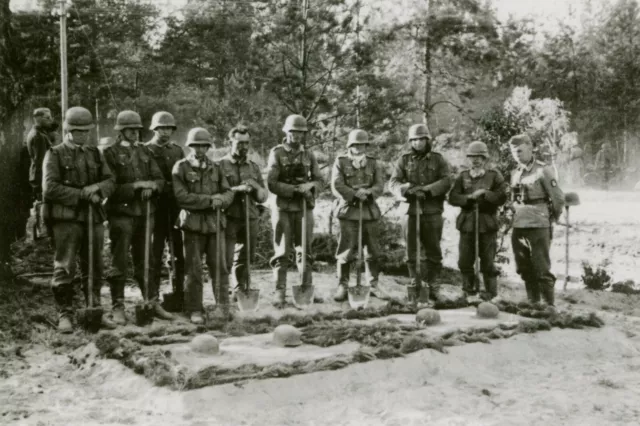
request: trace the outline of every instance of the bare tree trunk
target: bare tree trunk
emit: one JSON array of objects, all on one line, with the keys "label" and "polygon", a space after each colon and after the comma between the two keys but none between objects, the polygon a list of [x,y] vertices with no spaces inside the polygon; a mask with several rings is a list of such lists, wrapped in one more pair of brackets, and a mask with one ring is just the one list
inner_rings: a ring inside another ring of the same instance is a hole
[{"label": "bare tree trunk", "polygon": [[308,78],[307,71],[307,20],[309,4],[308,5],[309,0],[302,0],[302,14],[303,20],[300,53],[301,79],[301,91],[302,97],[301,102],[301,107],[300,107],[302,115],[306,117],[308,113],[308,108],[306,102],[307,78]]},{"label": "bare tree trunk", "polygon": [[430,0],[426,0],[427,14],[427,21],[424,27],[424,65],[425,87],[423,105],[423,122],[429,127],[429,123],[431,100],[431,88],[432,84],[431,65],[431,43],[429,31]]}]

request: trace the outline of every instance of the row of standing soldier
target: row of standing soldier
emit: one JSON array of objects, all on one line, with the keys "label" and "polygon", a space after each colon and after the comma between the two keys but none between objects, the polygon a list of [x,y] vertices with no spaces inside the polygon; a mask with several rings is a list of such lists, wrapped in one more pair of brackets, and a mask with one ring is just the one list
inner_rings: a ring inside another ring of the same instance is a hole
[{"label": "row of standing soldier", "polygon": [[[145,283],[155,316],[169,320],[174,318],[159,302],[160,272],[165,242],[169,242],[175,256],[175,268],[171,271],[182,309],[196,325],[204,322],[202,301],[203,283],[202,258],[203,254],[212,277],[219,273],[221,286],[213,288],[219,315],[229,317],[229,272],[234,277],[235,291],[246,290],[249,272],[246,264],[255,254],[259,205],[267,200],[268,190],[277,197],[272,212],[274,254],[272,261],[278,309],[286,306],[286,273],[293,250],[298,268],[302,269],[302,240],[306,240],[307,265],[301,287],[311,287],[313,214],[302,229],[304,209],[312,210],[324,183],[314,154],[305,148],[306,120],[300,115],[288,116],[284,125],[285,139],[269,153],[266,183],[257,164],[247,158],[251,134],[242,125],[230,130],[231,152],[217,163],[210,160],[205,153],[213,146],[210,133],[202,128],[190,129],[186,145],[192,150],[186,158],[181,147],[169,140],[177,127],[173,116],[166,112],[156,113],[152,119],[153,139],[145,144],[137,143],[142,124],[139,114],[125,110],[118,115],[115,129],[119,131],[116,142],[102,153],[88,144],[89,131],[94,125],[90,111],[74,106],[65,115],[62,143],[49,149],[44,158],[42,185],[45,219],[51,227],[55,246],[53,292],[59,311],[59,331],[72,332],[72,304],[76,257],[79,253],[83,291],[88,299],[87,217],[90,207],[94,213],[94,253],[102,253],[104,237],[103,221],[108,220],[113,265],[106,275],[112,295],[112,312],[101,319],[105,329],[126,324],[124,293],[128,254],[132,254],[135,280],[144,292]],[[402,228],[406,242],[406,260],[412,281],[407,288],[408,303],[427,303],[435,292],[442,265],[441,242],[445,199],[462,209],[456,223],[460,236],[458,265],[462,273],[464,290],[473,295],[474,233],[478,225],[480,265],[487,299],[497,296],[495,258],[498,224],[497,209],[507,201],[508,187],[499,171],[486,167],[489,155],[485,144],[473,141],[467,152],[472,167],[454,179],[444,156],[431,150],[431,136],[425,124],[412,125],[408,133],[410,149],[395,162],[388,188],[408,205]],[[517,271],[525,282],[529,302],[539,302],[541,296],[552,306],[554,277],[549,270],[549,249],[552,223],[562,212],[563,196],[549,168],[534,159],[531,140],[524,134],[510,139],[513,157],[520,163],[512,178],[514,196],[509,206],[514,212],[513,248]],[[333,299],[343,302],[356,254],[359,205],[363,212],[363,244],[367,249],[365,265],[373,296],[387,298],[378,284],[380,249],[378,243],[380,212],[376,199],[383,193],[384,173],[377,159],[367,154],[368,134],[360,129],[349,134],[346,154],[338,157],[333,165],[331,188],[338,201],[336,213],[341,225],[337,254],[338,287]],[[420,253],[415,236],[417,230],[426,255],[426,268],[416,272],[416,257]],[[102,256],[94,256],[94,282],[101,283],[103,268]],[[145,245],[152,245],[148,282],[144,278]],[[153,231],[152,242],[145,237],[146,220],[150,220]],[[214,260],[221,240],[224,253],[220,264]],[[100,304],[100,285],[93,289],[93,300]],[[250,254],[243,243],[249,232]],[[472,217],[476,207],[479,214],[476,226]],[[249,227],[245,227],[246,211],[249,215]]]}]

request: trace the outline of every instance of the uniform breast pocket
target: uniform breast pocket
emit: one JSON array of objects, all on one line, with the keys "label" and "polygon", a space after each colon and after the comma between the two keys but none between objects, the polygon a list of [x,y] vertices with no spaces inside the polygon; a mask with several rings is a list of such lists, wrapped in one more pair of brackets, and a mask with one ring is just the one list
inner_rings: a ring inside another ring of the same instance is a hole
[{"label": "uniform breast pocket", "polygon": [[191,192],[194,192],[198,183],[200,179],[198,173],[194,172],[187,172],[185,177],[186,181],[188,187]]},{"label": "uniform breast pocket", "polygon": [[236,186],[240,184],[240,179],[238,179],[234,173],[226,173],[225,176],[229,185],[234,186]]},{"label": "uniform breast pocket", "polygon": [[137,165],[136,170],[137,172],[138,178],[143,179],[150,177],[150,161],[149,157],[144,156],[146,157],[140,157],[140,159]]},{"label": "uniform breast pocket", "polygon": [[87,183],[92,183],[97,181],[99,177],[99,175],[98,164],[93,161],[88,161],[87,163],[88,177],[87,175],[88,181]]},{"label": "uniform breast pocket", "polygon": [[62,181],[64,185],[70,185],[74,183],[77,179],[77,174],[76,176],[77,169],[75,165],[71,164],[63,164],[62,167]]},{"label": "uniform breast pocket", "polygon": [[214,172],[209,174],[206,179],[203,183],[203,192],[207,194],[213,194],[218,193],[220,189],[220,185],[218,173]]}]

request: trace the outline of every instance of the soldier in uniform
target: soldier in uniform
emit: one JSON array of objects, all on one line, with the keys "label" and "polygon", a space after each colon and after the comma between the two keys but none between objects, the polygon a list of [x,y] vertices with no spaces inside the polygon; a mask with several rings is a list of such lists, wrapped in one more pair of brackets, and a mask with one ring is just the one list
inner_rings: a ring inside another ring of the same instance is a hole
[{"label": "soldier in uniform", "polygon": [[550,261],[549,254],[551,238],[551,225],[560,217],[564,204],[564,196],[550,167],[534,159],[531,139],[525,133],[511,137],[509,141],[513,158],[517,161],[518,166],[511,176],[513,220],[512,245],[517,271],[525,283],[528,300],[532,303],[538,303],[541,295],[549,306],[554,306],[554,287],[556,278],[550,271]]},{"label": "soldier in uniform", "polygon": [[[285,306],[286,288],[286,277],[292,245],[296,251],[296,263],[300,270],[302,266],[302,232],[307,233],[306,268],[302,286],[312,286],[312,262],[311,247],[314,222],[312,213],[315,203],[315,198],[324,186],[315,156],[303,146],[308,129],[306,119],[299,115],[289,115],[286,120],[283,129],[286,134],[283,143],[273,148],[270,153],[267,168],[268,172],[267,181],[268,188],[276,197],[276,205],[272,212],[275,253],[270,262],[275,273],[277,299],[274,306],[281,308]],[[306,200],[307,216],[307,228],[302,231],[303,200]]]},{"label": "soldier in uniform", "polygon": [[[81,279],[85,298],[88,299],[88,273],[89,269],[87,221],[89,208],[93,208],[94,238],[92,242],[94,255],[93,264],[94,279],[93,296],[94,303],[99,306],[103,266],[101,253],[103,248],[104,234],[103,222],[105,217],[101,202],[105,198],[109,197],[114,191],[114,176],[97,148],[89,146],[90,129],[94,127],[92,114],[83,107],[72,107],[66,112],[64,124],[64,142],[50,149],[44,157],[43,177],[42,182],[43,194],[56,243],[54,259],[54,273],[52,281],[52,288],[56,304],[59,311],[58,331],[69,334],[73,329],[72,321],[73,311],[72,303],[74,294],[73,282],[76,266],[76,254],[80,254]],[[103,327],[112,329],[116,326],[103,315]]]},{"label": "soldier in uniform", "polygon": [[[258,237],[258,220],[260,213],[257,203],[263,203],[267,200],[268,196],[259,166],[247,158],[251,136],[248,129],[244,126],[236,126],[228,133],[232,144],[230,153],[221,159],[220,166],[234,194],[233,201],[227,210],[227,221],[225,230],[227,265],[232,265],[231,272],[235,282],[234,293],[239,289],[246,289],[248,281],[247,258],[253,260]],[[245,194],[249,194],[249,229],[245,228],[246,200]],[[250,239],[250,253],[247,253],[246,241],[247,233]]]},{"label": "soldier in uniform", "polygon": [[403,223],[403,230],[407,247],[406,258],[409,274],[412,280],[407,288],[409,303],[415,303],[420,293],[416,279],[416,206],[420,207],[420,240],[426,254],[426,288],[432,290],[430,296],[434,297],[436,282],[442,267],[442,254],[440,245],[442,236],[444,203],[446,196],[452,185],[452,178],[449,165],[442,155],[431,151],[431,135],[427,126],[423,124],[415,124],[408,130],[408,139],[411,146],[410,151],[403,154],[394,165],[389,184],[390,190],[398,197],[405,200],[408,204],[407,215]]},{"label": "soldier in uniform", "polygon": [[601,148],[596,155],[595,161],[595,165],[596,169],[602,178],[603,189],[609,189],[609,183],[612,177],[615,166],[615,160],[614,153],[609,142],[603,143]]},{"label": "soldier in uniform", "polygon": [[449,195],[449,201],[451,205],[461,207],[461,211],[456,221],[456,227],[460,233],[458,266],[462,275],[463,283],[463,289],[469,294],[474,294],[475,230],[475,211],[476,205],[479,211],[478,224],[478,239],[480,264],[485,290],[483,299],[488,300],[497,296],[497,280],[498,272],[495,266],[494,260],[497,248],[497,232],[499,228],[497,209],[506,202],[508,186],[499,170],[486,167],[489,156],[487,147],[483,142],[474,141],[467,147],[467,157],[470,161],[471,168],[462,172],[457,178]]},{"label": "soldier in uniform", "polygon": [[[204,321],[202,314],[203,308],[202,302],[203,294],[202,255],[206,255],[206,261],[214,286],[213,291],[216,303],[221,309],[221,313],[226,319],[229,314],[228,271],[224,264],[225,254],[221,253],[222,264],[216,265],[216,258],[219,249],[216,245],[216,233],[220,233],[221,247],[224,251],[224,229],[226,225],[225,215],[221,214],[220,230],[216,228],[216,210],[223,211],[231,205],[234,195],[220,165],[211,161],[206,155],[212,144],[211,134],[205,128],[194,128],[189,131],[186,144],[193,151],[186,158],[176,163],[172,171],[173,189],[180,210],[179,219],[179,226],[183,233],[186,274],[184,307],[192,323],[201,325]],[[215,278],[218,265],[221,269],[220,274],[221,278],[220,287],[216,288]]]},{"label": "soldier in uniform", "polygon": [[[139,131],[142,127],[141,119],[137,112],[126,110],[118,113],[115,128],[119,133],[114,144],[104,150],[105,159],[116,177],[116,189],[106,204],[109,223],[109,236],[111,241],[112,267],[108,279],[110,285],[113,307],[113,318],[116,323],[124,325],[127,321],[124,310],[124,291],[128,265],[128,256],[130,249],[132,254],[135,279],[144,295],[144,269],[145,247],[151,242],[145,242],[146,216],[146,204],[154,195],[162,193],[164,182],[162,173],[156,162],[142,143],[139,143]],[[150,301],[153,305],[156,316],[165,319],[173,319],[172,315],[162,309],[158,301],[158,288],[154,286],[153,254],[150,253],[149,275],[150,279],[148,292]],[[151,202],[151,229],[153,229],[155,202]]]},{"label": "soldier in uniform", "polygon": [[159,289],[163,255],[165,243],[169,244],[173,241],[173,251],[175,258],[175,270],[171,271],[175,285],[175,290],[180,301],[183,297],[184,273],[184,264],[183,245],[181,232],[174,227],[178,217],[179,210],[176,202],[172,185],[172,172],[174,164],[185,157],[182,147],[170,140],[176,129],[176,123],[173,115],[167,112],[162,111],[153,114],[150,130],[154,131],[154,137],[145,145],[158,165],[164,177],[164,188],[157,201],[157,211],[155,215],[153,235],[154,284],[154,288]]},{"label": "soldier in uniform", "polygon": [[42,201],[42,180],[43,162],[45,154],[54,144],[54,140],[51,136],[51,131],[53,124],[53,120],[50,109],[46,108],[36,108],[33,112],[34,125],[28,134],[26,142],[28,151],[31,161],[29,175],[29,181],[33,190],[33,198],[38,201]]},{"label": "soldier in uniform", "polygon": [[359,226],[359,204],[362,203],[362,244],[367,248],[367,255],[365,259],[365,265],[373,295],[383,298],[387,297],[378,291],[378,281],[379,269],[378,260],[380,253],[380,248],[378,243],[379,233],[378,229],[381,212],[375,200],[382,194],[384,187],[384,173],[373,156],[367,155],[366,151],[369,144],[368,134],[362,130],[353,130],[349,135],[347,144],[348,154],[337,157],[333,166],[331,185],[332,191],[339,201],[337,207],[337,216],[340,222],[340,234],[336,256],[337,262],[338,288],[334,297],[334,301],[343,302],[346,298],[351,266],[357,254]]}]

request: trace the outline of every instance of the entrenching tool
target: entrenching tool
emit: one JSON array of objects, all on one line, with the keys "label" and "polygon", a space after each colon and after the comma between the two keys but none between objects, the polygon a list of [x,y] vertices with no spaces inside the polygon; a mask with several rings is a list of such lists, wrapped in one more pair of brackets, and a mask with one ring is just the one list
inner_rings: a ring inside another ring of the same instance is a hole
[{"label": "entrenching tool", "polygon": [[422,284],[421,259],[421,240],[420,236],[421,208],[419,200],[416,200],[416,270],[416,286],[418,302],[423,303],[429,303],[429,290],[428,283],[425,288]]},{"label": "entrenching tool", "polygon": [[250,241],[250,228],[249,209],[250,203],[249,194],[245,194],[245,234],[246,238],[245,243],[246,263],[247,279],[245,288],[240,288],[237,294],[237,304],[240,311],[257,311],[260,292],[260,289],[251,289],[251,265],[250,252],[251,248]]},{"label": "entrenching tool", "polygon": [[480,276],[479,245],[479,206],[477,201],[474,206],[474,271],[473,292],[476,293],[480,291]]},{"label": "entrenching tool", "polygon": [[302,265],[300,273],[300,285],[296,286],[292,286],[292,292],[295,307],[303,307],[312,304],[314,293],[314,288],[312,285],[306,286],[304,284],[304,279],[306,271],[307,240],[307,213],[306,200],[304,197],[302,200],[303,215],[302,222],[302,254],[302,260],[301,258]]},{"label": "entrenching tool", "polygon": [[569,273],[569,237],[571,225],[570,222],[569,210],[571,206],[575,206],[580,205],[580,201],[579,197],[577,193],[570,192],[565,194],[566,225],[565,254],[565,278],[564,282],[563,291],[566,291],[568,283],[570,278]]},{"label": "entrenching tool", "polygon": [[94,307],[93,293],[94,279],[94,234],[93,211],[93,206],[91,202],[89,202],[87,222],[88,244],[88,273],[87,296],[87,308],[78,310],[77,316],[79,325],[87,331],[94,333],[98,332],[101,326],[102,322],[103,311],[102,307]]},{"label": "entrenching tool", "polygon": [[148,198],[146,202],[145,233],[144,256],[144,280],[143,302],[136,305],[135,310],[136,324],[139,326],[144,326],[152,324],[154,319],[154,311],[153,306],[149,301],[149,287],[150,283],[149,276],[150,259],[151,227],[150,218],[151,202]]},{"label": "entrenching tool", "polygon": [[358,309],[365,308],[369,302],[370,294],[370,285],[364,286],[361,285],[363,260],[362,236],[363,230],[363,201],[359,199],[358,240],[358,253],[356,263],[356,286],[348,287],[348,298],[349,304],[352,309]]},{"label": "entrenching tool", "polygon": [[170,262],[169,281],[172,289],[172,293],[165,293],[163,296],[163,305],[164,309],[170,312],[181,312],[183,305],[183,290],[178,291],[177,285],[182,285],[182,283],[175,283],[173,279],[173,275],[176,271],[173,240],[170,210],[168,210],[167,214],[169,218],[168,223],[168,233]]}]

